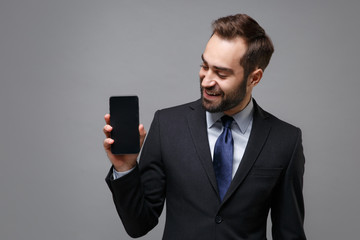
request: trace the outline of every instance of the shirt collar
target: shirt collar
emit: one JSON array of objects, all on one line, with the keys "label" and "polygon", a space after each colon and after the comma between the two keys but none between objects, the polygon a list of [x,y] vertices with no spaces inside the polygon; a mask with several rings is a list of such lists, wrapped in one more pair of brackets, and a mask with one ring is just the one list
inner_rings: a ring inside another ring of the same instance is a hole
[{"label": "shirt collar", "polygon": [[[241,133],[245,133],[250,123],[253,118],[253,115],[254,107],[252,99],[251,99],[248,105],[241,111],[232,116],[234,119],[237,125],[239,126]],[[214,124],[218,121],[220,121],[220,119],[224,114],[223,112],[213,113],[206,111],[207,126],[208,128],[212,128]]]}]

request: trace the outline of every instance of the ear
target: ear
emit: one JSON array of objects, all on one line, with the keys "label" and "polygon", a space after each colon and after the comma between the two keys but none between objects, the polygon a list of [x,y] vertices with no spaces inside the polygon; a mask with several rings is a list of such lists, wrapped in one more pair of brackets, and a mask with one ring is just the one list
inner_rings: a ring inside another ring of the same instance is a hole
[{"label": "ear", "polygon": [[259,68],[255,70],[249,75],[249,81],[250,85],[254,86],[253,87],[257,85],[260,81],[263,75],[263,70]]}]

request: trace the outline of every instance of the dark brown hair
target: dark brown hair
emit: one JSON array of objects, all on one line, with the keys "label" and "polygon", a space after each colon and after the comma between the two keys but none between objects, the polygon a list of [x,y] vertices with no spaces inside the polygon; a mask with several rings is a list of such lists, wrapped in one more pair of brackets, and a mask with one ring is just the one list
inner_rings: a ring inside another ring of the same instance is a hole
[{"label": "dark brown hair", "polygon": [[245,14],[238,14],[220,18],[216,20],[212,23],[213,33],[222,38],[230,40],[238,37],[242,37],[245,41],[247,45],[247,49],[244,55],[240,60],[240,64],[244,69],[244,76],[248,76],[251,72],[258,68],[262,69],[264,71],[267,66],[274,51],[274,47],[271,40],[265,32],[263,28],[252,18]]}]

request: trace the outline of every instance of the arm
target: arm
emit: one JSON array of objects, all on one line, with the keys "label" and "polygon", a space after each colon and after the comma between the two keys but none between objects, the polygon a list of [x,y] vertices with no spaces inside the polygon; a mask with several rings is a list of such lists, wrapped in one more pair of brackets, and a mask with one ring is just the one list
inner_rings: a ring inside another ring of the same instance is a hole
[{"label": "arm", "polygon": [[298,128],[298,133],[297,140],[293,149],[292,155],[286,170],[275,191],[271,206],[272,232],[274,240],[305,240],[306,238],[303,227],[304,215],[304,205],[302,189],[303,187],[303,180],[305,157],[304,159],[301,134],[301,130]]},{"label": "arm", "polygon": [[154,227],[156,226],[164,205],[165,197],[165,176],[161,156],[161,148],[160,143],[158,113],[155,116],[145,143],[142,150],[141,157],[139,165],[135,164],[135,169],[126,175],[116,180],[111,180],[112,168],[110,171],[106,181],[113,195],[113,199],[118,213],[128,234],[132,237],[139,237],[144,235]]}]

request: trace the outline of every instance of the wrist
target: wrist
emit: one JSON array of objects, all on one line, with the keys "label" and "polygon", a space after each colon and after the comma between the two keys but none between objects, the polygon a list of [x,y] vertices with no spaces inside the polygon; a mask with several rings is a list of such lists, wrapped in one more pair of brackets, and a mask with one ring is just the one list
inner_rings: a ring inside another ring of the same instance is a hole
[{"label": "wrist", "polygon": [[114,165],[116,164],[113,164],[113,167],[116,172],[126,172],[132,170],[134,167],[135,169],[136,163],[136,162],[132,164],[126,163],[118,164]]}]

